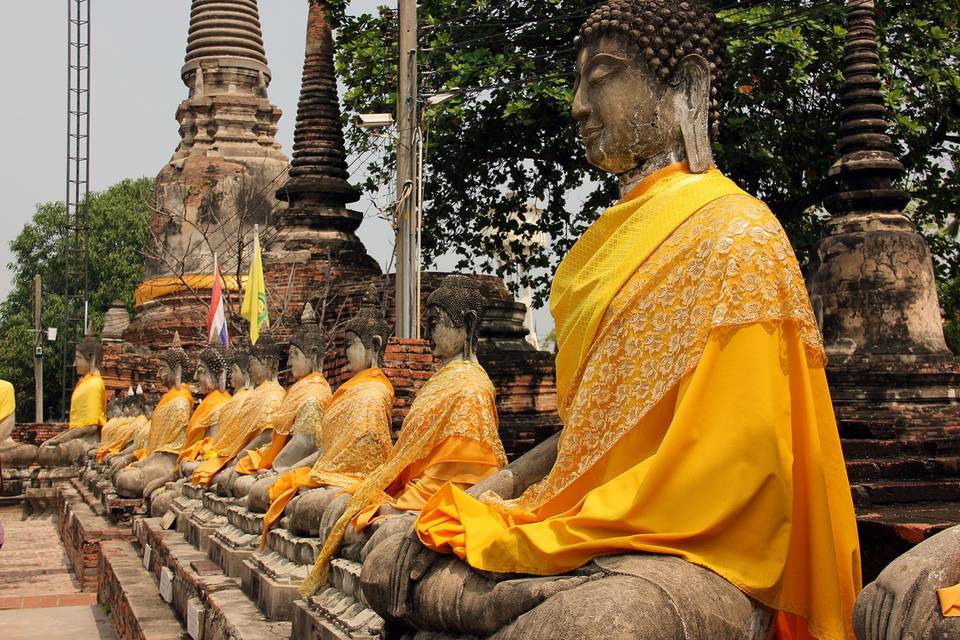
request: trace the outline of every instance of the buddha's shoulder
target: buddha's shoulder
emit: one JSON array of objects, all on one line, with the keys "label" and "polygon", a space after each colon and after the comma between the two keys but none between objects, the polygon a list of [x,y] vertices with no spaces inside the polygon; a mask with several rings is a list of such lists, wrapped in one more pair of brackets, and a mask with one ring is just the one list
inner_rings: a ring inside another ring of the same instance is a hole
[{"label": "buddha's shoulder", "polygon": [[766,246],[770,249],[790,247],[790,243],[784,230],[777,218],[766,204],[755,197],[743,193],[721,197],[706,205],[689,219],[688,232],[700,241],[716,242],[718,248],[731,250],[739,246]]}]

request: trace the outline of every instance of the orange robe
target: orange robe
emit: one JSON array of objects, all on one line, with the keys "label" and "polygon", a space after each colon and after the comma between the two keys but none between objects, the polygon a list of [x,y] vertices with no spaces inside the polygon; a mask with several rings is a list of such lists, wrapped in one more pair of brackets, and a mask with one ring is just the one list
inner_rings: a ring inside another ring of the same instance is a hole
[{"label": "orange robe", "polygon": [[88,373],[78,380],[71,395],[69,419],[69,429],[73,429],[91,426],[103,427],[107,423],[106,412],[106,395],[104,381],[99,373]]},{"label": "orange robe", "polygon": [[182,385],[178,388],[169,390],[160,400],[151,415],[149,433],[144,447],[135,451],[134,456],[139,461],[159,450],[164,450],[168,448],[179,451],[184,439],[187,425],[190,419],[194,404],[194,399],[187,385]]},{"label": "orange robe", "polygon": [[272,420],[285,395],[283,387],[275,380],[267,380],[247,395],[243,402],[242,409],[236,419],[221,426],[215,437],[203,455],[205,461],[192,474],[192,483],[207,487],[216,475],[259,434],[264,430],[272,428]]},{"label": "orange robe", "polygon": [[197,443],[202,441],[211,425],[215,423],[218,415],[224,403],[230,399],[230,394],[224,391],[214,390],[206,395],[193,413],[187,425],[182,443],[174,442],[157,450],[163,452],[175,453],[178,457],[176,465],[178,469],[181,459],[181,455],[184,450],[192,447]]},{"label": "orange robe", "polygon": [[280,453],[293,434],[308,434],[315,439],[322,422],[324,411],[331,398],[331,388],[322,373],[316,372],[308,375],[295,383],[288,391],[274,417],[270,443],[248,453],[238,462],[236,469],[239,474],[250,475],[262,470],[270,469],[276,456]]},{"label": "orange robe", "polygon": [[348,488],[360,481],[387,459],[392,445],[390,430],[394,389],[389,381],[379,368],[371,368],[356,374],[338,388],[326,409],[321,427],[317,435],[317,445],[322,454],[312,467],[301,467],[282,474],[270,488],[271,505],[264,517],[262,549],[266,540],[266,534],[281,516],[286,506],[301,488],[314,488],[325,486]]},{"label": "orange robe", "polygon": [[102,432],[102,443],[96,453],[96,460],[98,464],[102,464],[107,455],[115,455],[126,449],[143,426],[148,423],[148,419],[143,415],[134,417],[117,419],[110,433],[106,430],[110,425],[106,425]]},{"label": "orange robe", "polygon": [[220,434],[226,429],[225,433],[230,433],[238,425],[243,409],[245,400],[252,391],[250,388],[244,387],[236,391],[234,395],[224,402],[211,417],[211,423],[207,429],[207,434],[216,426],[215,435],[206,435],[198,441],[183,447],[180,452],[177,463],[178,467],[184,461],[192,462],[198,460],[206,460],[210,455],[215,445],[219,446],[223,440]]},{"label": "orange robe", "polygon": [[353,495],[342,516],[334,526],[318,556],[314,569],[301,587],[301,594],[311,594],[325,581],[328,564],[341,541],[346,528],[351,522],[360,531],[376,519],[378,510],[384,503],[403,510],[419,510],[435,492],[447,483],[466,488],[493,474],[507,462],[499,436],[493,385],[482,366],[468,361],[456,361],[443,367],[419,391],[405,419],[398,439],[386,461],[352,489]]},{"label": "orange robe", "polygon": [[[556,463],[546,478],[513,501],[486,495],[479,501],[448,484],[423,509],[416,525],[421,541],[433,550],[453,552],[477,569],[551,576],[569,571],[600,555],[634,551],[675,555],[712,570],[760,602],[778,611],[779,638],[852,639],[852,607],[861,583],[856,521],[827,384],[820,336],[800,271],[785,233],[766,206],[732,187],[726,195],[715,169],[701,180],[676,167],[649,179],[638,192],[604,214],[561,263],[551,296],[563,357],[557,356],[563,426]],[[626,234],[617,246],[616,230],[647,214],[651,225],[680,216],[645,256],[645,241],[658,233]],[[618,266],[627,280],[604,290]],[[702,190],[716,187],[722,192],[704,203]]]}]

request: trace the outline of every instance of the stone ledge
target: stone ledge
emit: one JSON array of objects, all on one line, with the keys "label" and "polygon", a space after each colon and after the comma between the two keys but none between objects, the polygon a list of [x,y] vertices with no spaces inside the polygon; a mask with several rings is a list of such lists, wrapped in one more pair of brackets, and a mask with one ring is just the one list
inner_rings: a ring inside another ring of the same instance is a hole
[{"label": "stone ledge", "polygon": [[135,538],[130,528],[117,527],[95,512],[83,499],[75,487],[71,485],[62,485],[58,490],[57,504],[58,520],[58,530],[64,545],[67,557],[83,591],[92,592],[97,590],[101,550],[101,543],[108,541],[122,541],[133,542]]},{"label": "stone ledge", "polygon": [[100,604],[109,607],[111,620],[119,640],[187,640],[188,638],[170,607],[159,595],[157,585],[148,571],[144,569],[133,545],[129,542],[105,541],[101,545],[98,598]]},{"label": "stone ledge", "polygon": [[267,620],[250,600],[238,589],[228,589],[210,594],[207,600],[207,612],[204,618],[204,640],[288,640],[291,636],[292,623],[288,622]]}]

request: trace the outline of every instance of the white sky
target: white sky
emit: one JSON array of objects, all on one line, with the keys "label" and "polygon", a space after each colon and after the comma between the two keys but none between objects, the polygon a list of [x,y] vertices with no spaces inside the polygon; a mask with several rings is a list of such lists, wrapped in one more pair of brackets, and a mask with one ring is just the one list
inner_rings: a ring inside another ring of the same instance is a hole
[{"label": "white sky", "polygon": [[[179,76],[185,50],[190,0],[92,0],[91,158],[90,162],[91,190],[99,191],[125,178],[156,175],[171,156],[179,140],[175,110],[188,93]],[[26,2],[3,1],[7,6],[6,19],[0,22],[0,58],[3,62],[5,90],[0,98],[0,122],[4,122],[4,151],[0,156],[0,298],[10,290],[9,245],[33,214],[37,203],[64,199],[66,127],[66,2],[62,0],[33,0]],[[290,155],[302,64],[307,3],[302,0],[259,0],[266,52],[273,75],[268,97],[284,111],[277,138],[286,154]],[[392,242],[390,226],[376,219],[367,219],[358,232],[372,256],[385,266]],[[352,0],[350,13],[372,12],[384,0]],[[553,323],[545,309],[537,313],[538,334],[545,335]],[[368,204],[363,200],[355,206],[362,212]],[[444,153],[434,146],[430,153]]]}]

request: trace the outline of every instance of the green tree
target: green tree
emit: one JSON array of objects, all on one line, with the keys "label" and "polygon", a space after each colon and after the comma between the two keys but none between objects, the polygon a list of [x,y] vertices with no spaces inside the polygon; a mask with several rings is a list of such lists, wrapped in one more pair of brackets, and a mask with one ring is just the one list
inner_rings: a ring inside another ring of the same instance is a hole
[{"label": "green tree", "polygon": [[[36,273],[43,279],[42,327],[59,327],[63,312],[62,292],[64,281],[63,234],[65,207],[63,202],[49,202],[38,205],[33,218],[10,244],[14,259],[9,265],[13,273],[12,289],[0,306],[0,377],[15,384],[17,399],[17,417],[19,421],[32,421],[34,402],[33,366],[33,280]],[[150,214],[147,202],[153,187],[152,179],[143,178],[135,180],[125,180],[100,193],[91,194],[89,202],[89,289],[88,294],[90,317],[97,331],[102,326],[103,316],[113,300],[122,300],[132,311],[135,288],[143,276],[143,253],[148,243]],[[58,344],[46,344],[44,363],[45,414],[52,417],[60,416],[60,391],[63,387],[61,354]]]},{"label": "green tree", "polygon": [[[478,255],[494,256],[507,248],[491,240],[513,234],[522,238],[545,230],[553,240],[550,251],[535,252],[526,259],[500,259],[504,272],[522,270],[543,300],[553,267],[581,232],[617,196],[614,181],[586,164],[570,113],[576,32],[596,2],[579,0],[424,0],[419,3],[421,91],[428,94],[460,87],[463,96],[427,114],[429,141],[423,251],[427,264],[446,252],[456,252],[467,266]],[[803,265],[824,228],[823,200],[834,188],[826,173],[836,156],[845,20],[844,3],[791,0],[725,2],[715,3],[727,28],[727,64],[721,89],[727,106],[717,150],[718,164],[742,186],[765,199],[787,229]],[[960,6],[953,0],[891,0],[880,3],[881,48],[894,136],[908,172],[904,184],[915,196],[914,217],[931,241],[941,281],[957,277],[958,258],[955,240],[942,231],[960,204],[960,144]],[[360,113],[396,110],[396,21],[393,12],[382,8],[379,15],[343,16],[343,1],[333,5],[341,21],[338,33],[338,70],[346,85],[344,100],[347,110]],[[369,166],[368,190],[391,175],[395,154],[390,150]],[[375,140],[355,127],[346,130],[353,153],[369,153]],[[532,201],[544,210],[539,224],[519,222],[514,213]]]}]

